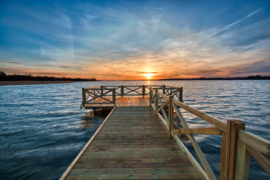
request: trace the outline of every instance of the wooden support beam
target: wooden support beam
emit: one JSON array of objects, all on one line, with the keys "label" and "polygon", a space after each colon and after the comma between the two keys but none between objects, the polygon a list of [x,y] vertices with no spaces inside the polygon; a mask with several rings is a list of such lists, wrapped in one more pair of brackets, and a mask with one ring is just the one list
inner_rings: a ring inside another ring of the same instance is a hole
[{"label": "wooden support beam", "polygon": [[172,138],[171,132],[173,128],[174,122],[174,113],[173,104],[172,100],[173,96],[169,96],[169,137]]},{"label": "wooden support beam", "polygon": [[221,146],[221,155],[220,160],[221,158],[220,163],[220,180],[226,180],[225,177],[225,164],[226,158],[225,160],[226,156],[226,139],[227,135],[226,137],[226,132],[222,131],[222,135]]},{"label": "wooden support beam", "polygon": [[[214,174],[212,169],[205,157],[203,153],[194,136],[192,135],[194,134],[188,134],[188,137],[191,142],[194,149],[197,155],[209,178],[209,179],[214,180],[216,180],[216,178],[215,174]],[[178,108],[173,103],[174,109],[178,117],[179,118],[182,125],[185,129],[189,129],[189,128],[184,118]]]},{"label": "wooden support beam", "polygon": [[164,102],[162,106],[158,109],[158,112],[162,109],[169,104],[169,100],[165,102]]},{"label": "wooden support beam", "polygon": [[169,100],[169,96],[166,95],[162,93],[158,92],[157,94],[163,98],[167,100]]},{"label": "wooden support beam", "polygon": [[103,97],[103,86],[99,86],[101,87],[101,97]]},{"label": "wooden support beam", "polygon": [[[163,109],[165,108],[161,108],[163,115],[166,121],[169,123],[168,121],[169,121],[165,110]],[[160,97],[157,95],[158,99],[160,103],[160,106],[162,106],[162,102]],[[156,112],[159,113],[159,111]],[[159,109],[158,108],[158,110],[159,110]]]},{"label": "wooden support beam", "polygon": [[225,179],[232,180],[234,180],[235,176],[236,162],[237,150],[238,136],[239,130],[244,130],[245,128],[245,123],[242,122],[238,120],[228,120],[227,123],[227,130],[226,145],[226,149],[225,174]]},{"label": "wooden support beam", "polygon": [[156,101],[155,99],[156,105],[155,103],[156,116],[158,113],[158,93],[157,95],[158,91],[156,88],[155,92],[156,90],[155,94],[156,92]]},{"label": "wooden support beam", "polygon": [[208,135],[221,135],[222,133],[222,131],[215,127],[203,127],[205,128],[200,128],[184,129],[177,129],[173,130],[174,133],[179,134],[193,134]]},{"label": "wooden support beam", "polygon": [[183,87],[181,87],[179,93],[179,101],[182,102],[183,102]]},{"label": "wooden support beam", "polygon": [[152,94],[151,87],[149,89],[149,106],[151,106],[151,105],[152,101],[151,103],[152,98]]},{"label": "wooden support beam", "polygon": [[172,134],[172,136],[176,141],[179,146],[186,155],[187,157],[190,161],[193,166],[200,175],[202,179],[207,180],[209,179],[208,175],[206,173],[200,165],[193,156],[190,152],[185,146],[182,142],[176,135]]},{"label": "wooden support beam", "polygon": [[249,178],[250,160],[250,154],[246,149],[246,144],[240,140],[238,140],[237,151],[236,166],[235,179],[238,180],[248,180]]},{"label": "wooden support beam", "polygon": [[247,144],[251,146],[268,156],[270,156],[270,141],[261,137],[250,132],[245,131],[241,130],[239,132],[239,139]]},{"label": "wooden support beam", "polygon": [[124,94],[124,86],[122,84],[121,89],[121,95],[123,98]]},{"label": "wooden support beam", "polygon": [[83,87],[82,90],[82,96],[83,104],[83,108],[85,106],[86,96],[85,95],[85,91]]},{"label": "wooden support beam", "polygon": [[115,87],[112,92],[113,94],[113,101],[115,107],[116,105],[116,92]]},{"label": "wooden support beam", "polygon": [[263,154],[255,148],[253,148],[253,147],[246,144],[246,149],[253,157],[261,166],[270,177],[270,157],[268,157]]},{"label": "wooden support beam", "polygon": [[202,119],[225,132],[227,131],[227,124],[221,120],[210,115],[196,109],[179,101],[174,99],[173,101],[175,105],[180,106],[178,107],[182,108],[191,113]]},{"label": "wooden support beam", "polygon": [[143,84],[142,89],[142,94],[144,98],[145,95],[145,86]]},{"label": "wooden support beam", "polygon": [[85,91],[86,93],[94,99],[96,98],[92,95],[90,95],[92,94],[87,91]]}]

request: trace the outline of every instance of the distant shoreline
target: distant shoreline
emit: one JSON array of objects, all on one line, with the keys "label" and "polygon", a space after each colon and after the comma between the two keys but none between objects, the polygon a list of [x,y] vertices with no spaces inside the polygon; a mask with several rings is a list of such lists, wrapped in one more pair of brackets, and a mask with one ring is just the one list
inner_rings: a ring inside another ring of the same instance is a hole
[{"label": "distant shoreline", "polygon": [[74,83],[71,81],[0,81],[0,86],[18,85],[31,85],[46,84],[53,84],[68,83]]}]

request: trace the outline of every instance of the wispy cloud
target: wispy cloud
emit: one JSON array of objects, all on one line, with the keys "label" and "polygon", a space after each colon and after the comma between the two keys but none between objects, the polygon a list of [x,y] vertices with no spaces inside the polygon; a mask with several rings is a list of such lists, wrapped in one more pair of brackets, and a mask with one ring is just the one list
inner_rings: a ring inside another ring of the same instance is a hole
[{"label": "wispy cloud", "polygon": [[256,10],[250,13],[245,17],[230,24],[226,26],[220,30],[218,30],[218,31],[213,33],[212,36],[213,36],[226,30],[239,23],[245,20],[259,12],[261,9],[257,9],[259,10]]},{"label": "wispy cloud", "polygon": [[[223,10],[219,5],[208,4],[198,12],[196,8],[199,4],[177,2],[165,3],[153,3],[130,4],[129,0],[120,5],[116,3],[112,5],[95,4],[82,1],[78,4],[69,4],[65,5],[58,3],[54,6],[45,6],[33,8],[21,4],[17,5],[11,3],[7,9],[18,14],[2,13],[1,26],[5,35],[5,40],[1,40],[0,59],[6,71],[16,70],[37,73],[31,69],[39,68],[38,72],[50,73],[54,71],[63,74],[73,74],[79,76],[95,77],[101,79],[143,79],[145,73],[152,73],[154,78],[198,77],[203,76],[232,76],[236,74],[245,74],[258,72],[267,73],[263,67],[246,67],[247,64],[251,65],[257,62],[265,62],[264,66],[268,67],[267,61],[270,57],[269,51],[270,45],[270,13],[265,11],[264,6],[249,7],[248,10],[239,8],[236,12],[233,5],[228,2],[227,7],[228,11]],[[213,13],[206,8],[209,6],[220,13]],[[201,17],[205,17],[204,21]]]},{"label": "wispy cloud", "polygon": [[0,61],[2,63],[6,63],[17,64],[21,64],[21,62],[14,62],[4,61]]}]

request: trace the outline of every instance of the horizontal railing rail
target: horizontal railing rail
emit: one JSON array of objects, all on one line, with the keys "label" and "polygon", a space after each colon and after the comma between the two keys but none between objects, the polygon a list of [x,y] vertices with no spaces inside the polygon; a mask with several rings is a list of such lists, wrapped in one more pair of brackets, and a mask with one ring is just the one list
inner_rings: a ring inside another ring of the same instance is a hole
[{"label": "horizontal railing rail", "polygon": [[135,86],[129,85],[123,85],[119,86],[107,85],[105,86],[100,86],[85,88],[83,88],[83,93],[81,108],[85,107],[86,104],[116,104],[116,97],[133,96],[141,96],[145,97],[145,96],[149,95],[150,89],[162,89],[163,93],[167,95],[172,95],[172,96],[177,98],[182,101],[183,93],[182,88],[174,87],[168,87],[164,85],[150,85],[152,86],[140,85]]},{"label": "horizontal railing rail", "polygon": [[[149,94],[149,104],[156,112],[156,114],[168,130],[168,135],[176,140],[177,143],[185,154],[186,154],[192,164],[203,179],[217,179],[213,171],[196,140],[193,134],[206,135],[221,135],[221,152],[220,175],[220,180],[248,179],[249,175],[250,159],[251,154],[269,176],[270,174],[270,141],[245,130],[245,123],[237,120],[228,120],[226,122],[183,103],[183,88],[170,87],[172,92],[169,93],[161,87],[154,88],[149,86],[150,93]],[[189,128],[187,123],[180,110],[178,110],[181,108],[212,125],[212,127],[196,128]],[[201,165],[199,164],[181,140],[180,135],[186,135],[190,141],[195,151],[197,156],[201,163]],[[174,125],[174,113],[175,113],[180,123],[182,128],[180,128]],[[179,97],[174,96],[175,91],[172,89],[181,89]]]},{"label": "horizontal railing rail", "polygon": [[[116,97],[115,88],[108,88],[96,87],[94,88],[83,88],[82,91],[82,101],[81,108],[85,107],[86,104],[114,104],[115,107],[116,101]],[[101,99],[104,101],[97,101],[98,99],[101,100]],[[110,99],[106,97],[111,97],[111,99]]]}]

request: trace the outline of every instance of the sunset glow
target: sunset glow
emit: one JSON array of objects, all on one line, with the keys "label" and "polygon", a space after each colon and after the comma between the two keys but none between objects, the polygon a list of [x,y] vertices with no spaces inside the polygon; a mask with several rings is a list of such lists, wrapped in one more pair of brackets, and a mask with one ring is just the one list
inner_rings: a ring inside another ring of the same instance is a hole
[{"label": "sunset glow", "polygon": [[151,76],[154,74],[150,73],[146,73],[145,76],[148,78],[146,79],[151,79]]},{"label": "sunset glow", "polygon": [[25,74],[67,77],[95,78],[99,80],[146,80],[182,78],[221,77],[239,77],[255,75],[270,75],[270,55],[269,51],[270,43],[270,4],[263,1],[244,1],[235,6],[235,2],[226,1],[222,2],[208,1],[194,1],[105,1],[77,1],[66,3],[56,0],[51,3],[47,1],[7,1],[1,4],[0,70],[8,74]]}]

